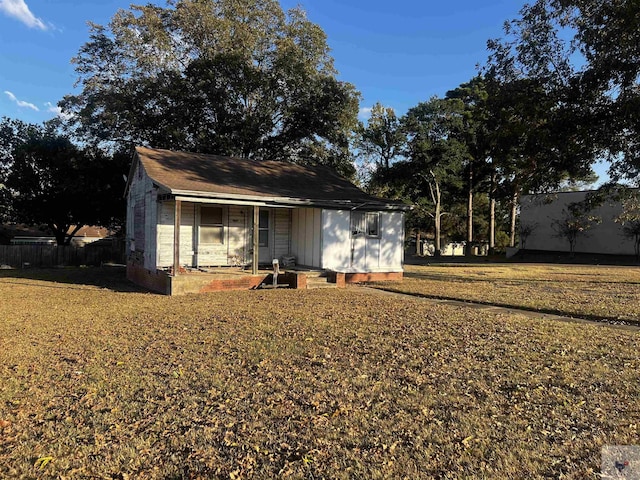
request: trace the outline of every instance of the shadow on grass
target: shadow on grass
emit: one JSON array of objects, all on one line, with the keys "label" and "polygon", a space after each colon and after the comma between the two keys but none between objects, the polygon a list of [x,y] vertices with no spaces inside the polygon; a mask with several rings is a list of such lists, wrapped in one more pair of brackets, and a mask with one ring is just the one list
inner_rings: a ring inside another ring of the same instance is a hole
[{"label": "shadow on grass", "polygon": [[412,253],[405,252],[405,264],[414,265],[468,266],[472,264],[484,265],[527,264],[554,264],[604,266],[627,266],[636,267],[640,264],[640,260],[633,255],[621,255],[586,253],[577,252],[572,256],[567,252],[554,251],[520,250],[516,255],[508,259],[503,255],[481,256],[442,256],[438,257],[426,256],[419,256]]},{"label": "shadow on grass", "polygon": [[[104,266],[102,267],[68,267],[37,269],[39,268],[23,269],[0,270],[0,280],[11,279],[15,283],[24,283],[28,280],[35,280],[61,284],[83,286],[93,286],[117,292],[136,292],[140,293],[149,292],[126,279],[126,268],[122,266]],[[51,288],[71,288],[69,287],[57,287],[51,284]]]}]

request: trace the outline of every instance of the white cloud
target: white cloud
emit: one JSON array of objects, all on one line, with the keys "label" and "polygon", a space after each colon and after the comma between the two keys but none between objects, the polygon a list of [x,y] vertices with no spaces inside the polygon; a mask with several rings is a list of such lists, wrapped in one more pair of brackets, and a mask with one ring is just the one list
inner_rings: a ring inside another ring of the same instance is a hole
[{"label": "white cloud", "polygon": [[30,10],[24,0],[0,0],[0,11],[4,12],[7,15],[20,21],[31,28],[36,28],[42,30],[47,30],[48,28],[43,21],[35,16]]},{"label": "white cloud", "polygon": [[359,111],[358,117],[363,120],[367,119],[370,117],[372,109],[371,107],[361,107]]},{"label": "white cloud", "polygon": [[46,102],[45,105],[47,108],[47,112],[53,113],[58,117],[64,120],[69,120],[72,116],[72,114],[66,113],[63,112],[61,107],[55,105],[50,102]]},{"label": "white cloud", "polygon": [[35,111],[40,111],[38,107],[34,104],[17,99],[15,95],[12,92],[8,91],[4,91],[5,94],[14,102],[20,107],[33,109]]}]

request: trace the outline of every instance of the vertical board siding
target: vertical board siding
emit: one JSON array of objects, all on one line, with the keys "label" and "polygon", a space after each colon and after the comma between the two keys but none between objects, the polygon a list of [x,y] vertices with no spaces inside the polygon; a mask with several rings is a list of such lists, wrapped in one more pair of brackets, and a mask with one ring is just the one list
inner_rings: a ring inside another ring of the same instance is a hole
[{"label": "vertical board siding", "polygon": [[248,211],[246,207],[234,206],[230,206],[228,210],[228,226],[225,237],[227,238],[227,260],[221,265],[230,265],[243,264],[247,262],[248,248],[246,247],[247,243],[247,219]]},{"label": "vertical board siding", "polygon": [[274,258],[279,258],[290,254],[291,248],[291,210],[287,209],[274,209],[274,234],[275,238],[274,245]]},{"label": "vertical board siding", "polygon": [[339,271],[356,272],[401,271],[402,267],[403,231],[403,212],[380,212],[379,237],[351,236],[351,211],[344,211],[324,210],[323,215],[323,244],[322,249],[323,255],[322,268]]},{"label": "vertical board siding", "polygon": [[322,215],[322,268],[339,271],[346,271],[350,268],[351,258],[350,217],[350,211],[338,210],[323,210]]},{"label": "vertical board siding", "polygon": [[313,240],[312,261],[311,265],[317,267],[321,267],[322,255],[321,249],[322,247],[322,210],[318,209],[313,209],[313,233],[314,237]]},{"label": "vertical board siding", "polygon": [[392,269],[398,269],[402,267],[403,259],[404,229],[404,214],[400,212],[381,213],[381,223],[382,225],[381,232],[379,258],[379,266],[383,268]]},{"label": "vertical board siding", "polygon": [[157,266],[160,268],[173,266],[173,242],[174,220],[175,202],[163,202],[159,208],[157,234]]},{"label": "vertical board siding", "polygon": [[296,264],[319,268],[323,267],[321,264],[322,254],[321,250],[322,228],[322,211],[319,209],[307,208],[294,209],[292,213],[291,244],[291,254],[296,256]]}]

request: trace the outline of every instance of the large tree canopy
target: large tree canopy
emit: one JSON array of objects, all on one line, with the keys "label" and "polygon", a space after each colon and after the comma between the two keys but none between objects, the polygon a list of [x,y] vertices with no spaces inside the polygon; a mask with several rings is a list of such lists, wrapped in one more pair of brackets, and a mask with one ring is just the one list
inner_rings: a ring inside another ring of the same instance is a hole
[{"label": "large tree canopy", "polygon": [[337,80],[325,35],[321,28],[308,20],[300,7],[284,13],[276,0],[169,0],[166,7],[132,5],[130,10],[118,10],[107,27],[91,24],[91,37],[74,59],[82,93],[65,97],[62,103],[63,109],[74,114],[76,133],[90,141],[145,144],[157,147],[247,157],[330,164],[347,175],[353,173],[349,155],[349,135],[357,123],[358,94],[352,85]]},{"label": "large tree canopy", "polygon": [[577,160],[579,156],[586,159],[608,158],[614,164],[611,173],[614,178],[640,182],[640,84],[640,19],[637,0],[536,0],[522,8],[520,17],[506,25],[504,39],[488,42],[493,53],[489,66],[494,77],[506,83],[525,80],[534,84],[552,104],[548,117],[556,142],[553,149]]},{"label": "large tree canopy", "polygon": [[47,225],[56,238],[58,244],[68,244],[75,233],[83,225],[115,226],[121,220],[124,209],[122,191],[124,183],[122,177],[129,155],[116,154],[111,156],[91,147],[79,148],[66,137],[58,132],[54,124],[39,126],[5,118],[0,123],[2,138],[0,153],[0,163],[6,166],[3,203],[3,219],[33,225]]}]

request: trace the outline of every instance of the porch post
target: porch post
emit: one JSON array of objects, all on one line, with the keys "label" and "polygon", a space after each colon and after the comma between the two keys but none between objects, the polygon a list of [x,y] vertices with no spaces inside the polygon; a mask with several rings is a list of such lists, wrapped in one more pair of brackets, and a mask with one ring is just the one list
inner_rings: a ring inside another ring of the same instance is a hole
[{"label": "porch post", "polygon": [[173,275],[176,276],[179,274],[180,264],[180,235],[181,213],[181,200],[175,199],[174,226],[174,237],[173,268]]},{"label": "porch post", "polygon": [[252,274],[255,275],[258,273],[259,249],[259,206],[255,205],[253,207],[253,230],[252,235],[253,245],[252,268]]}]

